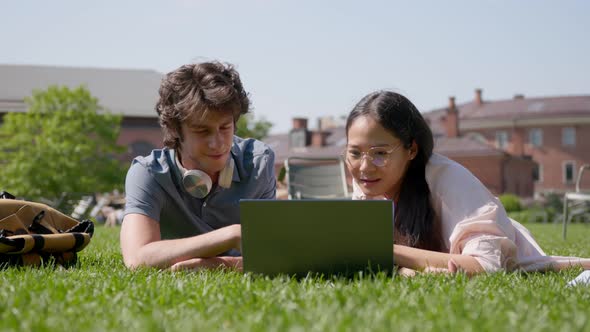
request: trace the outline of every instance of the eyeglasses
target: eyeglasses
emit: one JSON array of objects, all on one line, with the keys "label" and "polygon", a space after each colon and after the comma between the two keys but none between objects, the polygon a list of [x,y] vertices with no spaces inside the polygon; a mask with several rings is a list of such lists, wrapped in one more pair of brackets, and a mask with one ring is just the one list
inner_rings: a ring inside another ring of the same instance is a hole
[{"label": "eyeglasses", "polygon": [[360,166],[364,157],[366,157],[374,166],[378,167],[382,167],[386,166],[392,155],[394,151],[398,149],[402,144],[401,143],[394,147],[372,147],[368,149],[368,151],[363,152],[356,148],[348,148],[344,153],[344,157],[346,161],[351,167],[356,168]]}]

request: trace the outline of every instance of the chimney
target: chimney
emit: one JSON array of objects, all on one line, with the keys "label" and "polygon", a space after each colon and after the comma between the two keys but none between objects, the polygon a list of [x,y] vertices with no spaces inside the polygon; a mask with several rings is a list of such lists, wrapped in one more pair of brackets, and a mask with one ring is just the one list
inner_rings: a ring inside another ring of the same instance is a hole
[{"label": "chimney", "polygon": [[454,96],[450,96],[449,99],[449,110],[456,110],[455,96],[454,98]]},{"label": "chimney", "polygon": [[446,136],[452,138],[459,136],[459,120],[458,111],[456,107],[455,101],[455,97],[451,96],[449,99],[449,106],[446,111],[445,122]]},{"label": "chimney", "polygon": [[290,148],[303,148],[309,145],[310,143],[311,134],[307,128],[307,124],[308,120],[307,118],[292,118],[292,128],[289,133],[289,144]]},{"label": "chimney", "polygon": [[524,130],[523,128],[514,128],[510,136],[512,137],[510,138],[511,144],[511,153],[517,156],[523,156],[525,155],[524,146],[524,139],[525,135]]},{"label": "chimney", "polygon": [[326,146],[327,138],[328,137],[330,133],[329,132],[319,131],[315,131],[310,135],[312,135],[311,140],[311,146],[316,147],[321,147]]},{"label": "chimney", "polygon": [[306,118],[293,118],[292,121],[292,129],[295,130],[300,129],[307,130],[307,125],[308,119]]},{"label": "chimney", "polygon": [[483,104],[482,93],[482,89],[479,89],[479,88],[475,90],[475,103],[477,106],[481,106]]}]

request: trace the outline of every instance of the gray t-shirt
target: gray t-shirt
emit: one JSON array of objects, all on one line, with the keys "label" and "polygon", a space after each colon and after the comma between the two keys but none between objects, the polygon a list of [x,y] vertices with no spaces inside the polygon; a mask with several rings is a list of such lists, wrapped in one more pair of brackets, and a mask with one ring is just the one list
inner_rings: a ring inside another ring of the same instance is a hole
[{"label": "gray t-shirt", "polygon": [[126,194],[125,215],[135,213],[145,215],[159,222],[162,239],[183,238],[206,233],[233,224],[239,224],[239,200],[243,198],[256,199],[274,199],[276,195],[276,181],[274,169],[274,153],[266,144],[253,139],[244,139],[234,136],[231,157],[235,160],[235,165],[231,187],[227,189],[214,185],[210,193],[201,200],[188,194],[181,184],[181,176],[175,161],[175,151],[166,148],[154,150],[148,156],[135,158],[127,174],[125,186]]}]

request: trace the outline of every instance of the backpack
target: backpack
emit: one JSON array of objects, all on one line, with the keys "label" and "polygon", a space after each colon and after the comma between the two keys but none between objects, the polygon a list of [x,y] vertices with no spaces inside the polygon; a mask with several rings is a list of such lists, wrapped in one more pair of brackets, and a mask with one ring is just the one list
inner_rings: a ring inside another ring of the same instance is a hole
[{"label": "backpack", "polygon": [[79,221],[60,212],[45,204],[15,199],[15,197],[5,192],[0,192],[0,266],[36,266],[53,261],[58,264],[65,266],[71,266],[77,262],[77,252],[85,248],[89,243],[94,231],[94,224],[89,220]]}]

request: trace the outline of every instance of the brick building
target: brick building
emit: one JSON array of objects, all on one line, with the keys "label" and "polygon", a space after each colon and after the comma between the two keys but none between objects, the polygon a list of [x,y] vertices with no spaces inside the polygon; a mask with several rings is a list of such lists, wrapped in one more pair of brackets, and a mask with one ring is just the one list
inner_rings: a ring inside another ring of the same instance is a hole
[{"label": "brick building", "polygon": [[[436,137],[466,137],[483,142],[514,157],[531,158],[536,163],[533,174],[535,193],[552,192],[559,193],[573,189],[579,167],[590,162],[590,96],[573,96],[526,98],[522,95],[515,95],[513,99],[494,101],[484,101],[481,89],[476,89],[473,101],[458,105],[453,97],[449,98],[448,107],[434,110],[425,114]],[[583,185],[590,186],[590,179],[585,179]],[[519,177],[529,176],[521,172]]]},{"label": "brick building", "polygon": [[123,116],[118,144],[128,147],[128,151],[122,158],[129,161],[135,156],[146,154],[154,148],[162,146],[162,135],[154,108],[157,98],[158,89],[163,75],[153,70],[134,70],[43,66],[23,65],[0,65],[0,123],[4,114],[11,112],[25,112],[27,108],[23,98],[31,95],[33,90],[37,89],[42,90],[51,85],[59,85],[74,88],[81,85],[86,86],[94,97],[98,98],[100,104],[112,112]]}]

